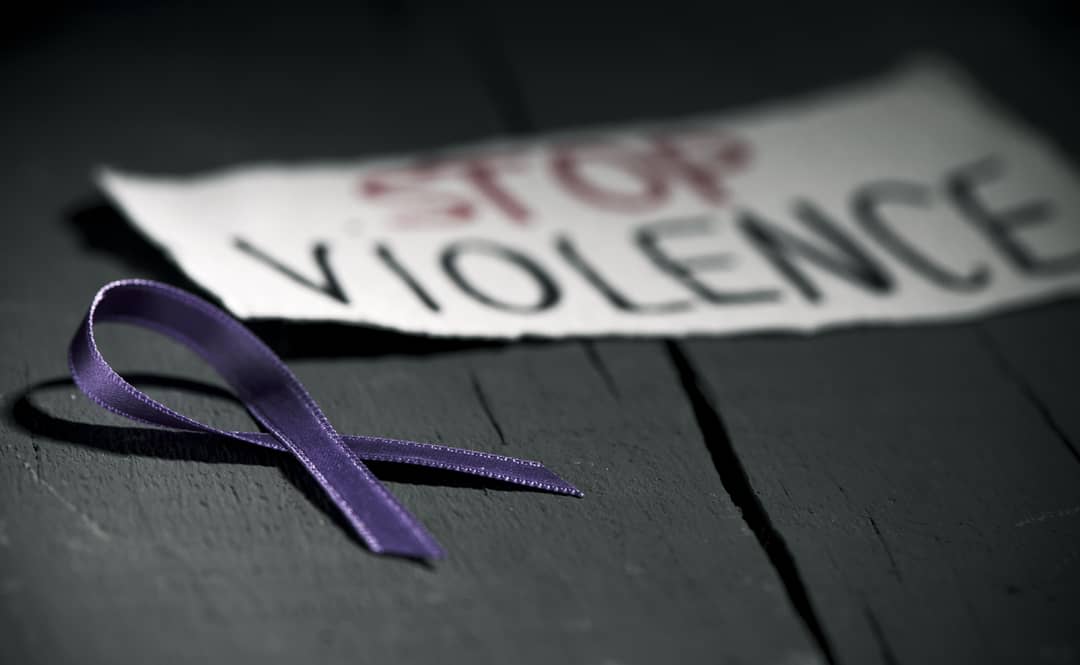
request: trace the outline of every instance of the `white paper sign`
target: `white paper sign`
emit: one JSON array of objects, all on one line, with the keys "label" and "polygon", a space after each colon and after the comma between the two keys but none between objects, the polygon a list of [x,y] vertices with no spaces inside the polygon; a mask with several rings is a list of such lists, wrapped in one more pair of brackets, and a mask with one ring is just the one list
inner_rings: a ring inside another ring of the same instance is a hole
[{"label": "white paper sign", "polygon": [[846,90],[743,113],[653,125],[548,136],[522,142],[495,142],[436,154],[346,163],[248,166],[195,177],[152,177],[104,170],[99,182],[142,231],[239,316],[352,322],[443,336],[673,335],[778,330],[810,331],[837,324],[948,319],[1080,291],[1080,181],[1056,150],[985,101],[962,76],[942,66],[922,65]]}]

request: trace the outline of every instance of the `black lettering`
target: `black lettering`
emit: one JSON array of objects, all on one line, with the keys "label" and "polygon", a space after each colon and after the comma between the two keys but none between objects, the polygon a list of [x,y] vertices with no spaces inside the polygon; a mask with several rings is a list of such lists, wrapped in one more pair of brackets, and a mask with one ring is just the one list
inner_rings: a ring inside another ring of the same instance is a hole
[{"label": "black lettering", "polygon": [[280,272],[295,282],[329,297],[343,304],[348,304],[349,300],[334,274],[329,264],[328,257],[329,250],[325,243],[316,243],[313,249],[314,259],[322,274],[324,283],[319,285],[257,248],[243,238],[236,237],[233,244],[237,249],[276,270]]},{"label": "black lettering", "polygon": [[697,273],[706,270],[729,267],[731,263],[730,254],[716,253],[677,258],[672,256],[661,247],[663,238],[708,235],[710,229],[707,217],[690,218],[667,220],[646,224],[638,228],[634,235],[635,243],[657,268],[677,281],[689,290],[707,302],[720,305],[739,304],[774,301],[780,298],[780,292],[770,289],[762,289],[738,292],[723,292],[713,289],[697,278]]},{"label": "black lettering", "polygon": [[[549,309],[558,303],[561,297],[560,289],[544,269],[531,259],[523,254],[489,241],[473,240],[466,240],[453,243],[444,250],[441,256],[441,265],[448,276],[460,289],[475,300],[487,306],[500,310],[518,313],[536,313]],[[494,298],[477,288],[460,272],[459,263],[466,252],[484,254],[498,258],[521,269],[532,277],[540,289],[540,296],[535,304],[523,305],[504,302]]]},{"label": "black lettering", "polygon": [[847,281],[876,294],[889,293],[893,288],[893,280],[885,268],[839,227],[809,202],[800,200],[795,202],[793,211],[796,218],[831,246],[823,248],[746,211],[739,211],[738,224],[750,242],[774,267],[778,272],[792,283],[809,302],[818,302],[823,298],[820,290],[798,267],[794,259],[801,257]]},{"label": "black lettering", "polygon": [[945,186],[947,193],[961,213],[985,235],[993,246],[1022,272],[1038,276],[1052,276],[1080,268],[1080,250],[1064,255],[1050,258],[1038,256],[1014,234],[1021,228],[1044,224],[1053,217],[1053,207],[1049,201],[1029,201],[1004,210],[992,211],[978,197],[977,190],[980,186],[999,179],[1002,170],[1000,160],[993,157],[988,157],[956,169],[946,176]]},{"label": "black lettering", "polygon": [[651,304],[638,304],[618,290],[593,267],[585,259],[578,251],[568,237],[561,235],[556,239],[556,249],[569,265],[581,274],[589,284],[596,288],[617,310],[633,313],[666,313],[686,310],[692,305],[689,301],[673,301]]},{"label": "black lettering", "polygon": [[386,244],[378,243],[376,247],[376,254],[391,271],[404,282],[425,306],[433,312],[440,312],[440,307],[433,297],[428,293],[414,276],[397,259]]},{"label": "black lettering", "polygon": [[897,259],[932,283],[945,289],[964,292],[979,290],[987,286],[990,280],[989,267],[979,264],[965,274],[949,269],[920,250],[893,229],[882,214],[882,208],[891,205],[917,206],[923,208],[929,207],[930,189],[922,184],[899,181],[885,181],[864,185],[855,191],[852,201],[852,214],[865,232]]}]

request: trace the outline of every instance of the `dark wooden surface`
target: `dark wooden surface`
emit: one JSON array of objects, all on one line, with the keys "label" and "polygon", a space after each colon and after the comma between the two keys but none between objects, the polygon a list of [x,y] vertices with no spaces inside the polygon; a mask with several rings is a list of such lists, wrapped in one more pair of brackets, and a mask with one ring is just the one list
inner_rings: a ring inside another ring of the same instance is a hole
[{"label": "dark wooden surface", "polygon": [[[23,30],[4,30],[0,223],[3,235],[0,341],[0,663],[336,662],[912,664],[916,663],[1080,663],[1080,304],[1070,300],[960,325],[846,330],[810,337],[776,335],[677,341],[566,341],[504,345],[424,340],[339,326],[262,323],[257,328],[289,361],[340,430],[439,441],[542,459],[587,491],[583,501],[511,490],[445,476],[379,472],[452,553],[432,567],[371,556],[348,535],[319,491],[287,457],[193,436],[139,429],[90,405],[66,379],[65,346],[94,290],[110,279],[140,275],[192,286],[95,194],[87,174],[100,162],[141,170],[187,172],[252,160],[366,155],[425,148],[501,134],[721,109],[775,98],[878,72],[915,48],[930,47],[959,61],[991,92],[1080,161],[1080,131],[1075,121],[1076,16],[1065,3],[990,6],[977,13],[934,3],[888,7],[859,4],[776,9],[702,4],[420,7],[390,3],[290,15],[272,8],[203,11],[135,5],[29,17]],[[107,355],[150,392],[200,420],[241,428],[248,419],[191,355],[147,334],[117,329],[103,337]]]}]

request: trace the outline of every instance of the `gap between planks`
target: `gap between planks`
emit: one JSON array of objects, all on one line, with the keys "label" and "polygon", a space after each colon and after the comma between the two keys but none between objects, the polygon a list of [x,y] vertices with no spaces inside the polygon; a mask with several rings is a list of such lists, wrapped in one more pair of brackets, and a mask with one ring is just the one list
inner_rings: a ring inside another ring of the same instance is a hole
[{"label": "gap between planks", "polygon": [[789,548],[753,488],[746,470],[735,450],[721,416],[707,387],[678,341],[666,339],[665,347],[693,411],[700,431],[723,487],[755,536],[781,581],[788,599],[822,653],[827,663],[835,665],[836,661],[831,644],[813,607],[808,591]]},{"label": "gap between planks", "polygon": [[[748,476],[731,443],[719,413],[709,397],[700,378],[677,340],[664,340],[665,348],[693,410],[697,424],[723,487],[755,536],[781,581],[791,604],[829,665],[836,665],[833,649],[815,612],[791,551],[753,490]],[[477,29],[470,29],[468,17],[457,26],[467,54],[490,97],[504,129],[512,134],[533,133],[537,128],[499,37],[486,21]],[[605,367],[593,341],[580,339],[577,343],[614,398],[618,400],[619,394],[615,381]],[[474,375],[473,386],[490,419],[495,423]],[[471,18],[486,15],[472,6]]]}]

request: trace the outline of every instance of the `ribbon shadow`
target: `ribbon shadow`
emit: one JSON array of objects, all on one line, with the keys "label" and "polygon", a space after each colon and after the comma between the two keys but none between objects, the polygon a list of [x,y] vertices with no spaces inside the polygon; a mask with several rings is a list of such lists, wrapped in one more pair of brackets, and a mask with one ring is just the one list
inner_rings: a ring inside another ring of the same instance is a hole
[{"label": "ribbon shadow", "polygon": [[[35,383],[9,400],[8,415],[15,425],[36,436],[62,444],[113,454],[210,463],[247,464],[277,468],[288,482],[356,542],[360,543],[338,510],[303,466],[290,454],[243,443],[215,435],[146,427],[130,427],[73,421],[56,414],[57,409],[48,407],[50,393],[70,394],[77,389],[70,378],[58,378]],[[506,491],[530,491],[529,489],[496,480],[425,467],[375,462],[368,462],[368,466],[377,477],[385,481],[414,485],[448,486],[472,489]],[[124,377],[139,388],[151,387],[212,398],[244,407],[231,393],[217,386],[187,379],[147,374],[132,374]]]}]

